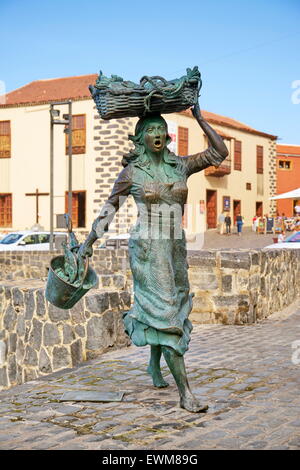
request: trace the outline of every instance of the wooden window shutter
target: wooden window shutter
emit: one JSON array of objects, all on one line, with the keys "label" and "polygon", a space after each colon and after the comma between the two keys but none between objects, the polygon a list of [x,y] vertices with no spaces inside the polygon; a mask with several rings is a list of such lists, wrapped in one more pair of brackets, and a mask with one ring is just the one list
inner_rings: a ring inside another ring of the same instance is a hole
[{"label": "wooden window shutter", "polygon": [[263,174],[263,147],[261,146],[257,146],[257,174]]},{"label": "wooden window shutter", "polygon": [[[78,226],[78,193],[74,192],[72,192],[72,224],[73,228],[77,228]],[[65,212],[67,213],[69,212],[68,203],[68,192],[66,192],[65,195]]]},{"label": "wooden window shutter", "polygon": [[12,225],[12,195],[10,194],[0,194],[0,227],[11,227]]},{"label": "wooden window shutter", "polygon": [[[81,154],[86,153],[86,115],[84,114],[82,115],[72,115],[72,154]],[[68,154],[68,134],[66,134],[66,154]]]},{"label": "wooden window shutter", "polygon": [[10,121],[0,121],[0,158],[10,158],[11,156],[11,132]]},{"label": "wooden window shutter", "polygon": [[188,128],[182,127],[178,127],[178,155],[183,156],[187,156],[188,154]]},{"label": "wooden window shutter", "polygon": [[241,154],[242,148],[242,142],[237,140],[235,140],[234,143],[234,170],[242,171],[242,162],[241,158],[242,158]]}]

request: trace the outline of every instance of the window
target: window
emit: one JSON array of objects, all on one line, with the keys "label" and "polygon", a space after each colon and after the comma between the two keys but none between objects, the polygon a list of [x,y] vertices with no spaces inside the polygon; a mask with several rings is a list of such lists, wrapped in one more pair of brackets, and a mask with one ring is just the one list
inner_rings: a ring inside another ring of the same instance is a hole
[{"label": "window", "polygon": [[251,183],[246,183],[246,190],[251,190]]},{"label": "window", "polygon": [[0,194],[0,227],[11,227],[12,225],[12,195],[10,194]]},{"label": "window", "polygon": [[188,154],[188,128],[182,127],[178,127],[178,154],[181,156],[187,156]]},{"label": "window", "polygon": [[0,121],[0,158],[10,158],[11,156],[11,136],[10,121]]},{"label": "window", "polygon": [[38,244],[39,243],[39,239],[37,234],[35,235],[29,235],[23,239],[23,241],[25,244],[26,245]]},{"label": "window", "polygon": [[[72,115],[72,154],[81,154],[86,153],[86,115],[84,114],[82,115]],[[66,134],[66,156],[68,153],[68,134]]]},{"label": "window", "polygon": [[242,147],[242,142],[237,140],[234,140],[234,170],[242,171],[241,151]]},{"label": "window", "polygon": [[279,160],[278,165],[278,167],[279,169],[290,170],[292,169],[292,162],[287,160]]},{"label": "window", "polygon": [[50,241],[50,235],[48,234],[39,234],[38,237],[38,243],[49,243]]},{"label": "window", "polygon": [[257,158],[257,174],[263,174],[263,147],[261,146],[257,146],[257,150],[256,154]]}]

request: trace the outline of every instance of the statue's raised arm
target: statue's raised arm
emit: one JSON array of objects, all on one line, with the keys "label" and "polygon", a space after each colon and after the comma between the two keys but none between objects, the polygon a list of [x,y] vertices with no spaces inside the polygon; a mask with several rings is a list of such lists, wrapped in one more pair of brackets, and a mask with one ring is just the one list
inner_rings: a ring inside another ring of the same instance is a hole
[{"label": "statue's raised arm", "polygon": [[195,118],[207,137],[210,145],[206,150],[191,156],[185,157],[187,169],[187,175],[189,176],[210,166],[219,166],[222,162],[228,155],[228,150],[222,138],[218,134],[208,123],[204,118],[201,113],[199,103],[197,103],[192,109],[192,113]]}]

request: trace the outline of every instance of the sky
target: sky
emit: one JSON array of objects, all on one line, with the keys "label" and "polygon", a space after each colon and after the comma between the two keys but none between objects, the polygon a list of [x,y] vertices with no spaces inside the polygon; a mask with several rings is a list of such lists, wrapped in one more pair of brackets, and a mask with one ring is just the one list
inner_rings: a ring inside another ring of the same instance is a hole
[{"label": "sky", "polygon": [[90,0],[86,3],[78,0],[0,0],[0,89],[10,91],[35,80],[98,73],[101,69],[105,75],[117,74],[128,80],[138,82],[143,75],[160,75],[169,80],[185,75],[187,67],[198,65],[203,81],[199,107],[208,111],[231,117],[262,131],[278,136],[278,143],[300,144],[300,0],[150,0],[146,2],[131,0]]}]

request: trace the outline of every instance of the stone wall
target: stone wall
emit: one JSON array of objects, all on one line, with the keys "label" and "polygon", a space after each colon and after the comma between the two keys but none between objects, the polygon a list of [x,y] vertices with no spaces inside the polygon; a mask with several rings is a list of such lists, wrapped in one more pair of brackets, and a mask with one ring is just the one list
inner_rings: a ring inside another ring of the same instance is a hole
[{"label": "stone wall", "polygon": [[[72,310],[61,310],[45,302],[44,295],[45,282],[41,282],[41,277],[46,276],[52,254],[48,252],[14,253],[5,252],[0,255],[0,269],[2,280],[0,284],[0,387],[8,387],[65,368],[74,366],[80,362],[97,356],[111,347],[120,347],[129,343],[124,331],[121,316],[123,311],[129,308],[132,296],[132,279],[129,267],[127,250],[107,250],[95,250],[93,258],[93,266],[99,274],[99,282],[106,290],[91,290]],[[199,323],[250,324],[262,319],[292,303],[300,294],[300,250],[275,250],[271,251],[255,250],[224,251],[218,250],[201,251],[188,253],[190,286],[194,296],[191,320]]]},{"label": "stone wall", "polygon": [[[21,252],[0,251],[0,284],[5,280],[16,280],[31,279],[46,280],[48,272],[47,269],[49,268],[51,259],[54,257],[63,254],[59,251],[52,253],[48,251],[19,251]],[[95,250],[90,265],[97,271],[99,283],[97,287],[106,289],[121,290],[126,289],[126,280],[128,275],[128,269],[127,250],[119,250],[100,249]]]},{"label": "stone wall", "polygon": [[216,250],[191,252],[188,259],[190,267],[189,274],[191,289],[195,294],[193,303],[192,320],[202,323],[245,324],[250,324],[267,317],[274,312],[279,311],[294,301],[300,294],[300,250],[276,250],[270,251],[257,250],[221,251]]},{"label": "stone wall", "polygon": [[[290,304],[300,293],[299,281],[300,277],[300,250],[275,250],[271,251],[255,250],[227,250],[202,250],[193,252],[188,252],[189,272],[191,291],[195,293],[192,320],[202,323],[222,323],[235,324],[252,323],[271,314]],[[125,291],[132,292],[132,280],[129,266],[127,250],[117,250],[102,249],[95,250],[91,264],[98,274],[99,280],[99,287],[109,291],[114,290],[120,292]],[[48,252],[36,252],[17,254],[10,252],[1,252],[0,257],[0,266],[1,278],[7,280],[12,279],[16,280],[26,278],[45,279],[52,254]]]},{"label": "stone wall", "polygon": [[124,347],[129,344],[129,340],[124,331],[122,320],[122,312],[130,306],[130,296],[126,291],[118,292],[114,291],[104,292],[94,290],[89,292],[71,310],[64,310],[57,308],[45,301],[44,288],[39,281],[28,280],[16,282],[6,283],[0,287],[0,389],[10,387],[62,369],[76,366],[80,362],[96,357],[110,348]]}]

